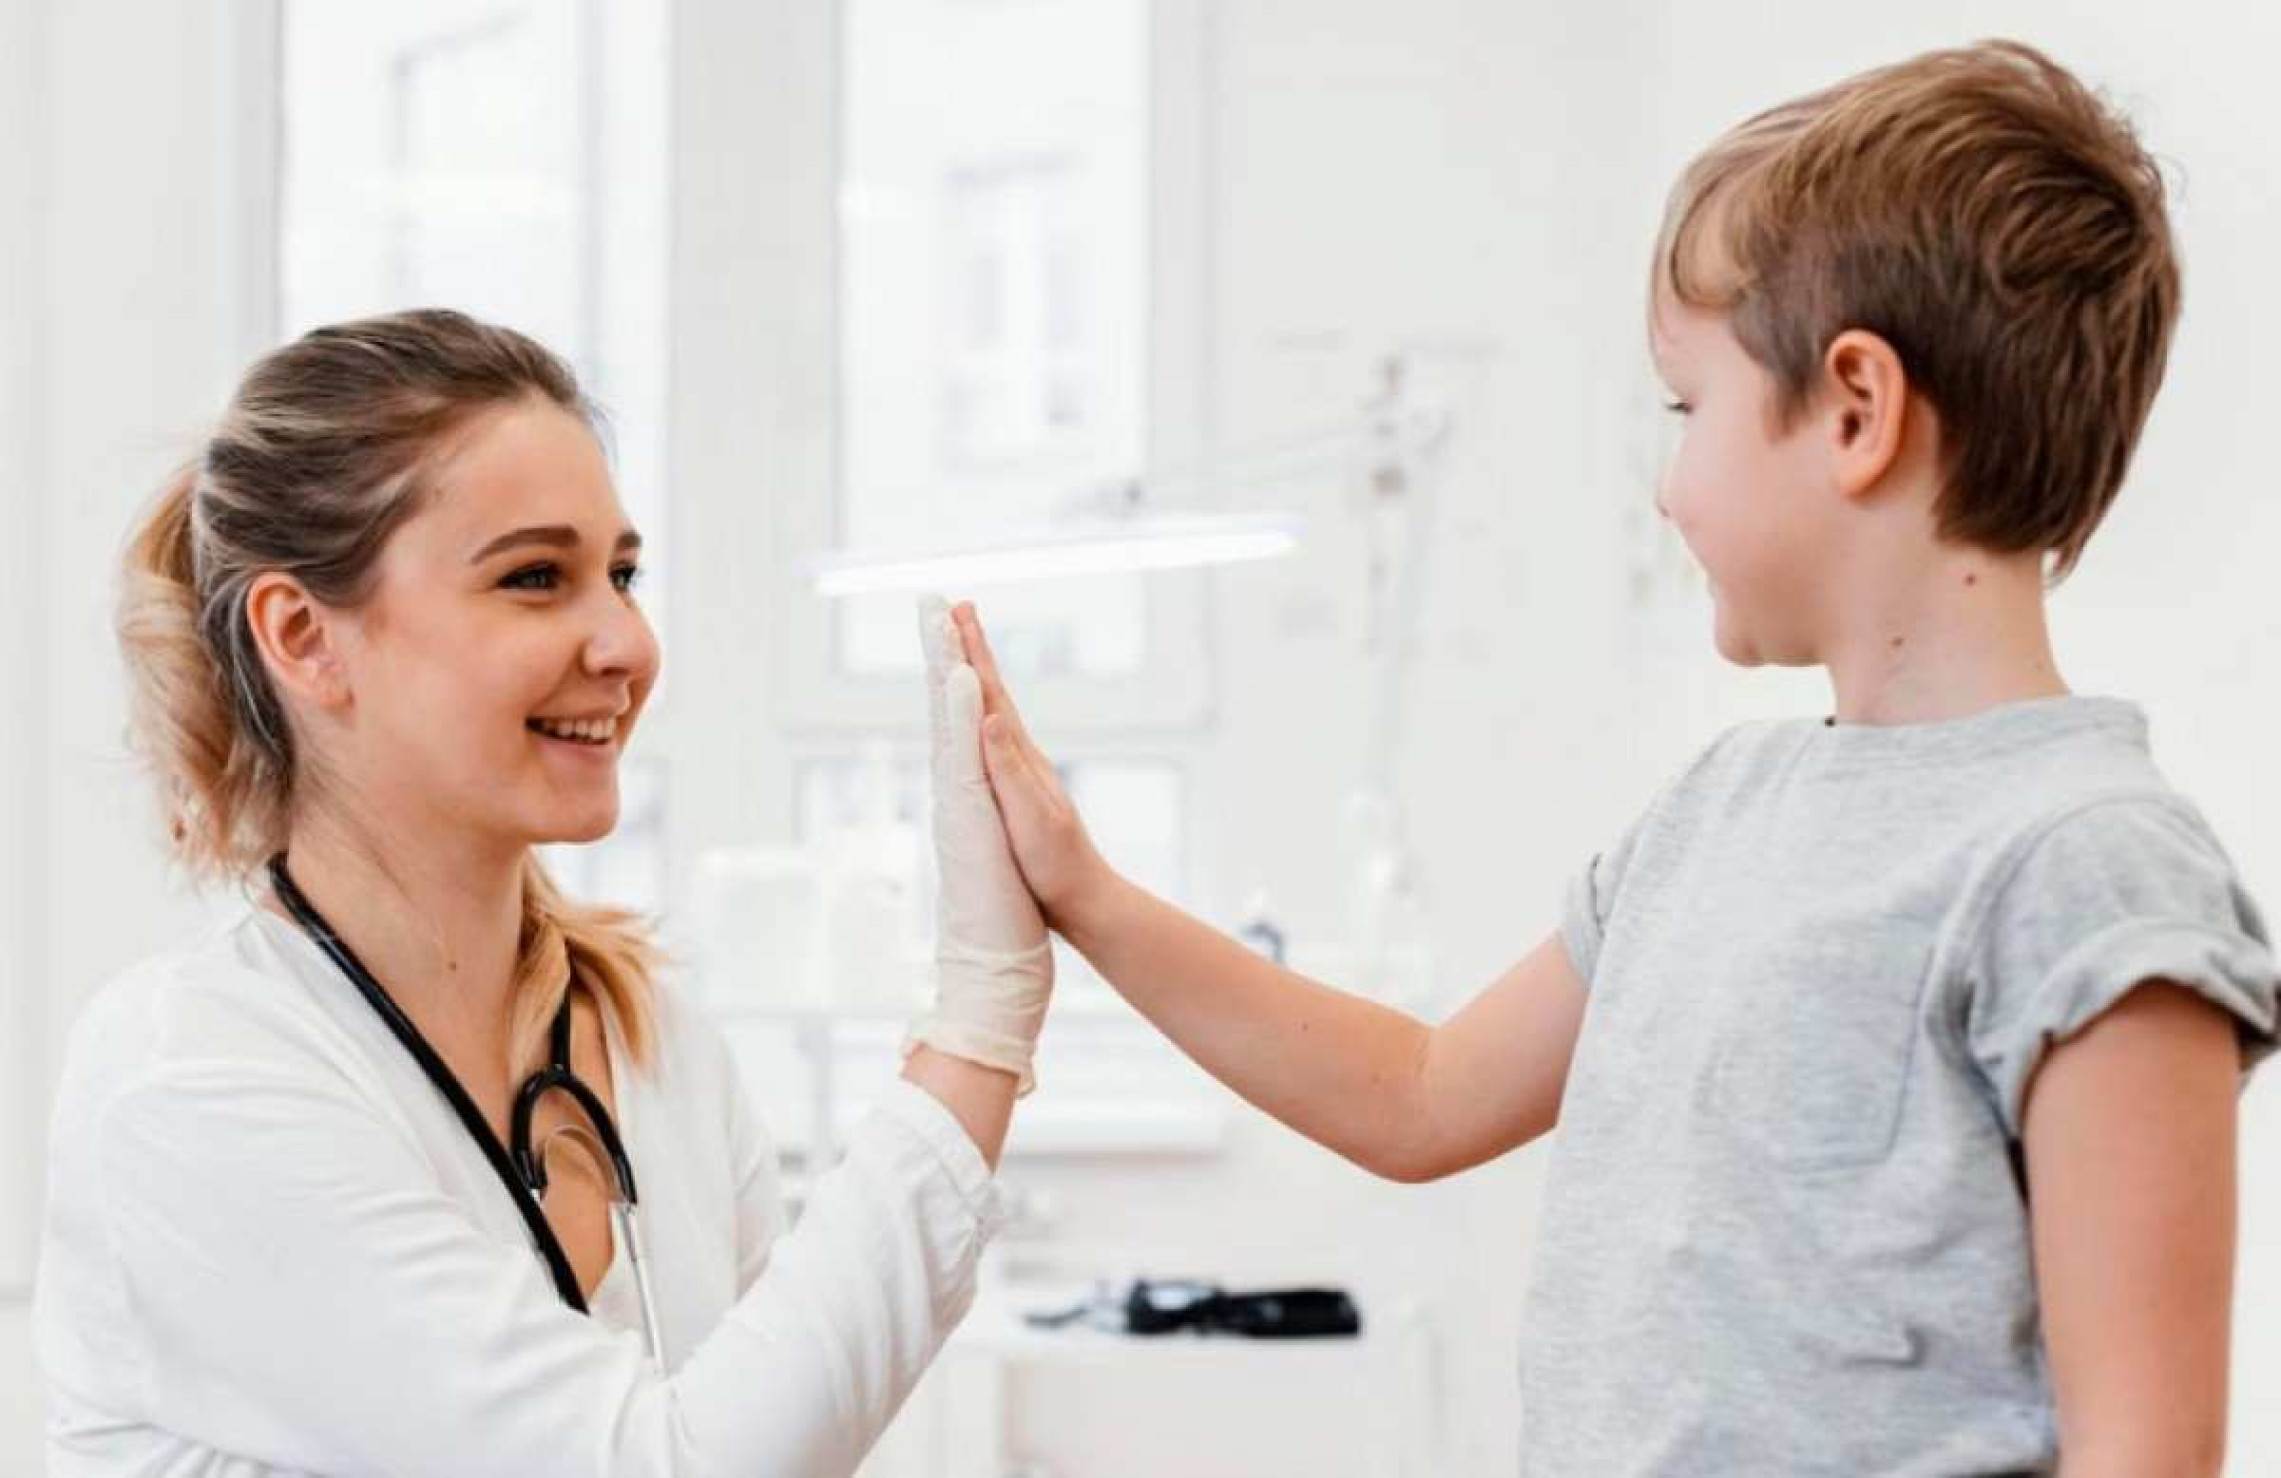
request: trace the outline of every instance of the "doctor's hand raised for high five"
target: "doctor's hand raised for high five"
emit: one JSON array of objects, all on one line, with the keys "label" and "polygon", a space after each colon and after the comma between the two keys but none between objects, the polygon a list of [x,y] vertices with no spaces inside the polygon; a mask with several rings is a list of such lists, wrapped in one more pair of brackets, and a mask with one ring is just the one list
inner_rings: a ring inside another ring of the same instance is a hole
[{"label": "doctor's hand raised for high five", "polygon": [[993,799],[980,748],[983,703],[976,673],[961,657],[961,641],[943,601],[932,596],[921,602],[919,617],[928,686],[933,835],[937,865],[936,1006],[913,1030],[908,1043],[1013,1075],[1022,1094],[1034,1087],[1031,1058],[1051,993],[1053,970],[1045,923],[1015,864]]}]

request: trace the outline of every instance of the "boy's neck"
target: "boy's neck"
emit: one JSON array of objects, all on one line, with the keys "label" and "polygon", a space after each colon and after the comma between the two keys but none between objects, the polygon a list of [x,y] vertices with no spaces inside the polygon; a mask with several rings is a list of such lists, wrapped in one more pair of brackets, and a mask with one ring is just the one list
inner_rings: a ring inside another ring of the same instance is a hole
[{"label": "boy's neck", "polygon": [[1933,722],[1967,716],[2001,704],[2068,693],[2049,644],[2042,561],[2039,556],[1999,556],[1975,549],[1941,546],[1922,564],[1881,588],[1871,581],[1853,586],[1823,661],[1832,682],[1835,722],[1882,725]]}]

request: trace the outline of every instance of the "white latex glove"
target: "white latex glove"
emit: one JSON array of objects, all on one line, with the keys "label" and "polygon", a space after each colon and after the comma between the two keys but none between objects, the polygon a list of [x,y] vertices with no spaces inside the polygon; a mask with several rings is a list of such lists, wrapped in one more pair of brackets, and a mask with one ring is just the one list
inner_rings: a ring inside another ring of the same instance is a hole
[{"label": "white latex glove", "polygon": [[905,1054],[922,1043],[936,1050],[1017,1075],[1019,1095],[1033,1089],[1032,1056],[1051,993],[1054,968],[1044,920],[1016,865],[988,779],[981,751],[982,700],[979,680],[964,656],[946,601],[930,595],[919,602],[920,635],[926,659],[930,723],[934,842],[938,874],[935,1008],[906,1037]]}]

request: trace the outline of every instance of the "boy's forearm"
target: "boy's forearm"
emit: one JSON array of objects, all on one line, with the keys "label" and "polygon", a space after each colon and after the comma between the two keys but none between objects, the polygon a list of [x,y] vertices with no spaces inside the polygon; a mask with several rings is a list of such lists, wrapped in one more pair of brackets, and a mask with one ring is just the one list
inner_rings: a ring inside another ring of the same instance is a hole
[{"label": "boy's forearm", "polygon": [[1408,1015],[1307,979],[1269,960],[1123,879],[1110,874],[1080,905],[1052,920],[1072,945],[1146,1018],[1208,1072],[1269,1115],[1371,1171],[1400,1181],[1418,1178],[1432,1161],[1428,1114],[1422,1111],[1423,1067],[1432,1029]]}]

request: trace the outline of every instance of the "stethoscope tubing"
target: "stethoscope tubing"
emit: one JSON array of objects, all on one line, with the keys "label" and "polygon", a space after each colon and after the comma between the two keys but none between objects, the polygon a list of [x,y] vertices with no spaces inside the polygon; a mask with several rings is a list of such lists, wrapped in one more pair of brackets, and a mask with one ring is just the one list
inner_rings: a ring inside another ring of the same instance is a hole
[{"label": "stethoscope tubing", "polygon": [[644,1337],[652,1364],[663,1371],[663,1353],[658,1319],[637,1217],[638,1199],[631,1163],[610,1115],[590,1087],[575,1077],[568,1068],[569,1010],[567,993],[552,1028],[554,1062],[528,1078],[518,1092],[512,1115],[513,1152],[502,1144],[454,1074],[374,976],[294,884],[281,851],[269,859],[268,872],[279,897],[303,930],[349,979],[451,1107],[515,1205],[562,1301],[577,1312],[590,1312],[574,1270],[538,1199],[547,1185],[544,1161],[530,1147],[531,1122],[538,1099],[555,1088],[570,1093],[587,1115],[618,1181],[610,1207],[613,1229],[632,1269],[644,1320]]}]

